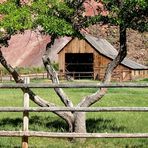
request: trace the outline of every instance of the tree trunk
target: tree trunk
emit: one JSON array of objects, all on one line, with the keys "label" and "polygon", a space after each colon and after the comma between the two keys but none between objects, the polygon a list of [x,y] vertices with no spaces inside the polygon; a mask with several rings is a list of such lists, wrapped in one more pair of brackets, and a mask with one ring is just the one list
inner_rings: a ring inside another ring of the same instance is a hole
[{"label": "tree trunk", "polygon": [[[84,112],[77,112],[73,113],[74,115],[73,130],[73,132],[80,134],[78,133],[86,133],[87,132],[86,129],[86,115],[85,117],[86,113]],[[83,143],[86,141],[86,138],[72,138],[74,139],[70,139],[75,142],[77,141]]]},{"label": "tree trunk", "polygon": [[85,117],[86,113],[84,112],[75,112],[74,115],[74,132],[79,133],[86,133],[86,115]]},{"label": "tree trunk", "polygon": [[[109,83],[111,81],[111,77],[114,69],[121,63],[126,56],[127,54],[126,37],[126,26],[123,24],[121,24],[120,27],[120,48],[118,52],[118,54],[114,60],[109,64],[106,70],[106,71],[103,82],[105,84]],[[99,92],[99,90],[95,93],[85,97],[78,105],[78,107],[86,107],[90,106],[95,103],[97,102],[106,94],[107,90],[106,88],[101,88]],[[83,113],[81,117],[81,113],[80,115],[80,121],[79,118],[79,113],[77,113],[76,118],[78,115],[78,119],[74,119],[76,120],[75,123],[76,123],[75,126],[79,126],[75,128],[76,130],[75,132],[83,131],[85,132],[87,131],[82,128],[86,127],[85,122],[83,118]],[[83,122],[85,123],[82,123]]]},{"label": "tree trunk", "polygon": [[120,62],[126,57],[127,53],[127,45],[126,41],[127,43],[126,32],[126,28],[125,24],[120,24],[119,28],[120,34],[120,54],[122,51],[122,56],[121,54],[122,58],[121,57]]}]

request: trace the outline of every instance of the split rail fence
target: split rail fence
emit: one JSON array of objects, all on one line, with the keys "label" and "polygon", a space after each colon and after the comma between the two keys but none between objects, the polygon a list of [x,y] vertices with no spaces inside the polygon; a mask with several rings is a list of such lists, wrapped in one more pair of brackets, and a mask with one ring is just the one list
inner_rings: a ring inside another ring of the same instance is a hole
[{"label": "split rail fence", "polygon": [[[39,137],[58,138],[148,138],[148,133],[78,133],[66,133],[54,132],[30,131],[29,128],[29,112],[52,112],[57,111],[61,112],[63,111],[70,112],[68,111],[83,112],[148,112],[148,107],[29,107],[29,95],[28,93],[24,93],[24,98],[23,96],[24,102],[24,106],[22,107],[0,107],[0,112],[23,112],[23,124],[22,131],[0,131],[0,137],[22,137],[22,146],[23,148],[27,148],[28,146],[28,138],[31,137]],[[90,84],[82,83],[76,84],[72,83],[60,84],[26,84],[28,83],[22,84],[4,84],[0,83],[0,89],[7,88],[7,89],[32,88],[148,88],[148,83],[142,84],[126,83],[106,84],[108,85],[89,83]]]}]

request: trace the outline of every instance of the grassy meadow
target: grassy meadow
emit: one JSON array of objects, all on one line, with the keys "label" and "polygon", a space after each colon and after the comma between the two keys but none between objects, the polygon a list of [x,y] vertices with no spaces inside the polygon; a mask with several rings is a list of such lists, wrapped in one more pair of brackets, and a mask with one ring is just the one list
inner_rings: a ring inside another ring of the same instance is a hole
[{"label": "grassy meadow", "polygon": [[[105,113],[87,113],[87,132],[110,133],[148,133],[148,113],[136,112],[131,112]],[[29,147],[32,148],[94,148],[148,148],[148,139],[144,138],[127,139],[121,138],[110,138],[106,139],[104,138],[96,139],[98,138],[87,139],[85,143],[82,144],[78,142],[71,142],[67,139],[35,138],[29,138]],[[121,88],[119,89],[115,88],[111,88],[103,99],[94,105],[92,106],[105,107],[113,107],[121,106],[134,107],[148,107],[148,89],[134,88]],[[64,121],[55,115],[51,113],[30,113],[30,120],[29,129],[37,131],[48,131],[57,132],[55,131],[66,132],[67,130],[67,126]],[[23,101],[23,93],[18,89],[0,89],[0,106],[2,107],[11,106],[22,107]],[[0,130],[22,130],[22,113],[0,113]],[[83,88],[79,89],[74,88],[70,89],[64,89],[67,94],[71,99],[75,105],[79,102],[81,98],[96,91],[96,89],[92,88]],[[34,91],[43,98],[49,101],[57,104],[62,106],[62,103],[60,102],[53,89],[34,89]],[[17,148],[21,147],[21,138],[7,137],[9,138],[0,137],[0,148]],[[37,106],[32,102],[30,101],[30,106]],[[45,83],[49,80],[44,80]],[[32,82],[37,82],[36,80]],[[147,80],[144,81],[147,82]]]}]

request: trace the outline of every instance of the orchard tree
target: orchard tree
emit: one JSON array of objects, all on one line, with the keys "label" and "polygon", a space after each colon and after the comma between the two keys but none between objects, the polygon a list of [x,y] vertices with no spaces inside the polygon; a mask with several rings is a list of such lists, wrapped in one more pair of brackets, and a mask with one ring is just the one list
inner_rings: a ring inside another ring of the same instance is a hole
[{"label": "orchard tree", "polygon": [[[42,58],[46,70],[51,77],[53,83],[58,84],[60,83],[56,72],[52,66],[49,57],[48,58],[49,51],[54,43],[55,39],[61,36],[68,36],[82,38],[84,37],[84,30],[89,26],[100,22],[109,24],[120,25],[120,46],[117,57],[109,64],[104,77],[103,84],[108,84],[111,80],[111,75],[113,71],[125,57],[127,52],[126,45],[126,28],[132,28],[137,29],[142,31],[147,29],[146,23],[147,19],[147,4],[146,0],[109,0],[102,0],[104,6],[108,12],[108,16],[103,16],[99,15],[91,17],[89,16],[85,16],[85,9],[83,4],[87,1],[83,0],[31,0],[26,2],[22,0],[8,0],[8,1],[0,5],[0,12],[1,16],[0,27],[0,42],[1,46],[8,45],[8,41],[12,35],[19,33],[23,33],[24,31],[29,29],[34,31],[38,30],[41,34],[47,34],[51,36],[51,42],[47,43],[46,50]],[[65,120],[69,128],[69,132],[73,132],[86,133],[86,120],[84,112],[53,112]],[[75,107],[88,107],[97,102],[106,94],[107,90],[106,88],[101,88],[94,93],[83,98]],[[27,88],[22,88],[22,92],[27,92],[29,95],[31,100],[41,107],[53,107],[57,105],[49,102],[35,94],[31,89]],[[3,66],[8,70],[13,77],[16,83],[23,83],[23,81],[15,69],[9,64],[8,64],[1,51],[0,52],[0,61]],[[60,101],[67,107],[74,107],[73,103],[63,90],[60,88],[54,88],[55,91],[59,97]],[[98,11],[102,11],[101,7]]]},{"label": "orchard tree", "polygon": [[[107,9],[109,13],[105,19],[108,24],[119,26],[119,34],[120,36],[119,41],[120,45],[120,49],[118,55],[120,55],[116,57],[115,64],[122,61],[126,55],[127,53],[127,37],[126,32],[128,28],[140,31],[141,32],[148,31],[148,14],[147,12],[148,8],[148,4],[146,0],[103,0],[104,4],[106,5],[106,9]],[[112,67],[114,68],[113,64],[112,62]]]},{"label": "orchard tree", "polygon": [[147,12],[148,8],[148,4],[146,0],[102,0],[102,2],[108,14],[104,16],[99,16],[101,15],[96,16],[93,18],[91,18],[87,23],[89,24],[89,21],[90,21],[91,24],[96,24],[96,21],[99,21],[101,25],[102,24],[106,24],[110,25],[119,26],[119,42],[120,46],[118,50],[118,54],[116,58],[111,62],[106,70],[106,74],[104,80],[105,81],[110,81],[111,76],[112,72],[122,60],[126,57],[127,53],[127,37],[126,33],[127,29],[133,29],[141,32],[148,31],[148,14]]}]

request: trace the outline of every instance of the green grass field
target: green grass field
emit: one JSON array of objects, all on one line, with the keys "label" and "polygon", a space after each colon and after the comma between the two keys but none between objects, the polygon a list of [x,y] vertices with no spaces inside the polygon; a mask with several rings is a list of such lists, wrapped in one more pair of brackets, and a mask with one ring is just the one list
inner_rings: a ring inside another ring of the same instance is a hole
[{"label": "green grass field", "polygon": [[[128,112],[121,113],[87,113],[87,132],[114,133],[148,133],[148,113]],[[87,139],[85,143],[82,144],[78,142],[74,143],[66,139],[61,139],[39,138],[29,138],[29,147],[34,148],[148,148],[148,139],[141,138],[131,139],[117,138],[119,139],[113,138],[107,139],[103,138],[99,139],[95,138],[96,139]],[[103,99],[99,102],[94,105],[95,106],[109,107],[114,106],[143,107],[148,107],[148,89],[143,89],[123,88],[117,89],[111,88]],[[30,113],[30,120],[29,129],[37,131],[41,130],[42,131],[54,131],[66,132],[68,126],[60,118],[51,113]],[[22,107],[23,101],[23,94],[21,90],[15,89],[0,89],[0,107],[9,106],[13,106]],[[22,113],[0,113],[0,130],[22,130]],[[93,93],[96,89],[91,88],[89,89],[78,89],[72,88],[74,89],[64,89],[75,105],[80,101],[80,99],[89,94]],[[58,98],[52,89],[33,89],[37,94],[49,101],[57,104],[62,105]],[[17,148],[21,147],[21,138],[16,138],[10,137],[8,138],[0,137],[0,148]],[[34,103],[30,102],[30,106],[36,106]]]}]

